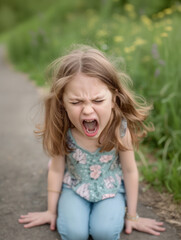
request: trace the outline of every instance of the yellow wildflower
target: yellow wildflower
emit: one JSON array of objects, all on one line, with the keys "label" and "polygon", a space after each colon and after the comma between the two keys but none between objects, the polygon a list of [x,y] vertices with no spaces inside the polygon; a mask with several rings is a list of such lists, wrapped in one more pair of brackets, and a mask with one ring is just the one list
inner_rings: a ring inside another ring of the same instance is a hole
[{"label": "yellow wildflower", "polygon": [[131,46],[129,47],[125,47],[124,50],[125,53],[130,53],[134,51],[135,51],[135,46]]},{"label": "yellow wildflower", "polygon": [[156,36],[155,41],[158,45],[161,45],[162,43],[161,39],[158,37],[157,38]]},{"label": "yellow wildflower", "polygon": [[134,7],[134,5],[130,4],[125,4],[124,7],[125,11],[127,12],[129,17],[133,19],[137,18],[136,17],[136,13]]},{"label": "yellow wildflower", "polygon": [[125,3],[124,8],[127,12],[133,12],[134,10],[134,6],[131,4],[126,4]]},{"label": "yellow wildflower", "polygon": [[168,37],[168,33],[164,32],[159,35],[162,37]]},{"label": "yellow wildflower", "polygon": [[151,59],[151,57],[147,55],[142,58],[142,62],[146,62],[145,63],[150,61]]},{"label": "yellow wildflower", "polygon": [[159,12],[157,15],[158,18],[163,18],[164,17],[164,13],[163,12]]},{"label": "yellow wildflower", "polygon": [[141,20],[145,25],[150,26],[152,23],[151,19],[146,16],[147,15],[142,15],[141,18]]},{"label": "yellow wildflower", "polygon": [[172,31],[173,28],[170,26],[166,26],[165,29],[167,31]]},{"label": "yellow wildflower", "polygon": [[143,39],[138,37],[138,39],[137,37],[135,41],[134,42],[134,46],[138,46],[143,45],[147,42]]},{"label": "yellow wildflower", "polygon": [[173,13],[173,10],[170,8],[166,8],[164,11],[165,14],[169,15]]},{"label": "yellow wildflower", "polygon": [[124,41],[124,38],[121,36],[114,36],[114,42],[118,42],[117,43]]},{"label": "yellow wildflower", "polygon": [[180,13],[181,11],[181,5],[178,5],[177,9]]},{"label": "yellow wildflower", "polygon": [[105,30],[101,29],[103,30],[99,30],[96,35],[97,35],[97,37],[101,38],[102,37],[106,37],[108,34]]}]

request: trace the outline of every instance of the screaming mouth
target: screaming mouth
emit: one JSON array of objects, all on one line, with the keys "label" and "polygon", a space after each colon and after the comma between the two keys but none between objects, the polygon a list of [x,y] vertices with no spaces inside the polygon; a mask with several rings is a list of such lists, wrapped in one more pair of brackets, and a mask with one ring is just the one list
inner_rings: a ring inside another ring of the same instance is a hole
[{"label": "screaming mouth", "polygon": [[98,129],[98,124],[96,120],[94,119],[90,120],[83,120],[83,124],[84,130],[86,134],[86,135],[90,136],[91,135],[92,137],[92,134],[96,133]]}]

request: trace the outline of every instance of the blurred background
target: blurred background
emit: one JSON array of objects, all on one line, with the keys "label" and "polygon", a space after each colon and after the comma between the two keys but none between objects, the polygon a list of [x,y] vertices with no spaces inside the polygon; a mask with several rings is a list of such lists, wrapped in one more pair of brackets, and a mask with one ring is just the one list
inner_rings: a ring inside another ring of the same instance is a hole
[{"label": "blurred background", "polygon": [[131,77],[133,81],[133,89],[139,94],[145,97],[154,107],[150,119],[155,125],[155,132],[149,134],[140,150],[136,154],[141,174],[141,180],[143,179],[160,191],[166,191],[172,194],[175,201],[181,201],[181,92],[181,69],[180,65],[181,59],[181,1],[175,0],[154,0],[150,1],[142,0],[93,0],[89,1],[83,0],[43,0],[39,1],[35,0],[28,1],[18,0],[0,0],[0,43],[6,45],[8,52],[9,59],[19,71],[28,73],[29,77],[39,86],[48,87],[48,83],[45,77],[45,70],[48,64],[61,55],[73,44],[86,44],[94,46],[106,53],[109,57],[115,59],[119,70],[126,71]]}]

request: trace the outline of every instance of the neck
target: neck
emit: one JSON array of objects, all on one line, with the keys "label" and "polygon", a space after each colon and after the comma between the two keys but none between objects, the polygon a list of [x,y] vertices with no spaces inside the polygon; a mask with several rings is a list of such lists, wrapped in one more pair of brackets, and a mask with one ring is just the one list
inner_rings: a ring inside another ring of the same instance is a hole
[{"label": "neck", "polygon": [[90,152],[93,152],[97,150],[98,146],[98,139],[96,138],[87,137],[77,132],[75,128],[71,129],[72,134],[77,144],[84,149]]}]

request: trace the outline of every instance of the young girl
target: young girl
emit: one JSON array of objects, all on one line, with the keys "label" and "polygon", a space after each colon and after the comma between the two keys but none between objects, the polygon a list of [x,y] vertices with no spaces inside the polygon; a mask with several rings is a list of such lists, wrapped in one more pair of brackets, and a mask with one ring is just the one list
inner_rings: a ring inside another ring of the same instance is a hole
[{"label": "young girl", "polygon": [[128,77],[122,73],[118,74],[113,66],[100,51],[87,46],[82,46],[57,60],[54,64],[56,68],[54,80],[49,94],[45,100],[45,119],[43,128],[38,133],[43,139],[43,145],[48,154],[52,157],[48,175],[48,208],[46,212],[32,213],[21,216],[19,220],[26,228],[49,223],[51,231],[57,228],[62,240],[86,240],[91,235],[94,240],[118,240],[125,224],[125,232],[129,234],[134,229],[156,235],[165,230],[162,223],[154,220],[139,217],[137,213],[138,183],[138,172],[135,160],[133,147],[137,145],[139,141],[150,129],[144,123],[151,108],[138,102],[135,97],[126,87],[124,83]]}]

